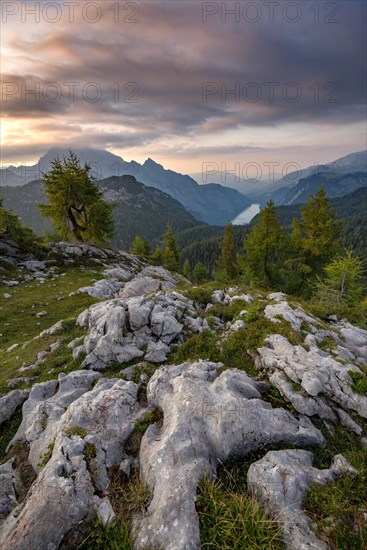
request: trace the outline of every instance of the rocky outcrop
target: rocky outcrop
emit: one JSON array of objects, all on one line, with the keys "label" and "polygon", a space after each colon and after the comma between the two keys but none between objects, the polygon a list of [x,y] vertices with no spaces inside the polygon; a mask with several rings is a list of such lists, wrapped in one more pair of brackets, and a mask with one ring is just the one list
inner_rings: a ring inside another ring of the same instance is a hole
[{"label": "rocky outcrop", "polygon": [[260,365],[268,371],[269,380],[292,405],[299,413],[311,416],[317,415],[321,418],[329,419],[335,422],[339,420],[359,434],[362,430],[350,416],[350,413],[355,413],[363,418],[367,418],[367,397],[360,395],[354,391],[353,383],[348,371],[361,372],[357,366],[339,362],[330,354],[320,351],[316,345],[307,350],[300,345],[294,346],[283,336],[275,334],[266,338],[266,345],[258,350],[261,360]]},{"label": "rocky outcrop", "polygon": [[260,397],[265,385],[254,380],[242,371],[228,370],[219,375],[218,371],[222,365],[202,361],[194,364],[187,363],[177,366],[169,366],[158,369],[149,382],[147,393],[149,405],[163,409],[164,418],[163,427],[150,426],[143,438],[140,453],[140,463],[143,479],[153,491],[153,498],[145,517],[136,521],[137,538],[136,542],[137,548],[161,547],[168,550],[200,549],[199,523],[195,507],[195,497],[198,482],[204,474],[213,474],[219,461],[224,462],[231,456],[243,456],[268,444],[284,441],[297,445],[323,445],[325,439],[306,417],[297,419],[284,409],[274,409]]},{"label": "rocky outcrop", "polygon": [[250,465],[247,477],[248,489],[271,516],[275,517],[283,528],[285,545],[288,550],[327,550],[327,545],[316,537],[312,531],[309,519],[302,511],[303,498],[307,490],[314,484],[324,484],[333,480],[344,473],[353,475],[357,473],[350,465],[342,455],[334,456],[330,469],[320,470],[312,467],[313,461],[313,453],[303,450],[293,450],[273,451],[267,453],[264,458]]},{"label": "rocky outcrop", "polygon": [[[117,299],[95,304],[81,314],[78,319],[78,324],[88,329],[88,334],[82,346],[74,348],[74,357],[78,357],[83,353],[87,354],[82,366],[101,371],[115,363],[127,363],[135,359],[144,357],[146,361],[159,362],[164,362],[172,346],[183,341],[184,332],[194,333],[199,332],[208,327],[207,322],[199,317],[192,301],[177,292],[166,292],[158,291],[151,297],[135,296],[125,299]],[[139,287],[142,293],[150,287],[151,279],[141,278],[132,280],[143,284]]]},{"label": "rocky outcrop", "polygon": [[138,385],[119,379],[100,379],[92,389],[92,384],[100,377],[99,373],[88,371],[78,371],[62,377],[55,381],[35,385],[23,407],[23,421],[13,441],[27,441],[30,446],[29,458],[38,475],[23,503],[13,510],[3,527],[0,536],[0,547],[15,550],[38,550],[42,548],[59,548],[65,535],[87,517],[98,516],[103,523],[113,521],[114,515],[107,493],[109,482],[107,469],[119,464],[125,459],[124,446],[132,432],[135,424],[145,412],[139,405],[137,399]]}]

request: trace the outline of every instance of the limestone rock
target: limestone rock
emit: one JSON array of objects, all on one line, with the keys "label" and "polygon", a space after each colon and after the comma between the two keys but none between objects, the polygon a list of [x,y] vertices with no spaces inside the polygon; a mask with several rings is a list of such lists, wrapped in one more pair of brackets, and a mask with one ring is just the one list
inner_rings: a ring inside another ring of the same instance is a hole
[{"label": "limestone rock", "polygon": [[[335,414],[329,403],[334,403],[337,408],[356,413],[363,418],[367,418],[367,397],[360,395],[354,391],[352,381],[348,373],[349,370],[359,370],[353,365],[340,363],[335,358],[328,354],[324,356],[320,355],[318,348],[312,347],[308,350],[299,345],[295,346],[289,343],[287,339],[280,335],[274,334],[266,339],[266,345],[258,350],[262,367],[269,371],[269,379],[287,400],[289,400],[297,411],[308,416],[318,415],[322,418],[327,418],[336,421]],[[305,392],[301,393],[293,388],[292,382],[301,385]],[[323,397],[327,395],[328,401]]]},{"label": "limestone rock", "polygon": [[[32,388],[30,397],[23,407],[23,421],[15,440],[27,440],[30,445],[30,461],[39,473],[24,502],[13,511],[2,526],[0,533],[0,547],[15,550],[38,550],[42,548],[58,548],[65,535],[77,526],[84,518],[98,516],[104,524],[113,520],[114,514],[107,495],[109,481],[107,470],[113,466],[118,466],[127,458],[123,446],[131,434],[137,421],[141,420],[146,411],[139,406],[137,399],[138,386],[132,382],[116,379],[101,379],[92,390],[90,385],[101,375],[88,371],[77,371],[50,383],[38,384]],[[51,450],[51,458],[41,469],[37,464],[47,450]],[[93,464],[90,470],[86,458],[86,445],[89,445],[89,459]]]},{"label": "limestone rock", "polygon": [[115,279],[110,278],[108,279],[103,279],[98,281],[91,286],[81,287],[78,292],[86,293],[95,298],[100,299],[107,299],[114,298],[125,284]]},{"label": "limestone rock", "polygon": [[326,550],[328,545],[316,538],[310,527],[310,523],[306,515],[301,511],[304,494],[314,483],[323,484],[331,481],[343,473],[355,474],[357,470],[353,469],[343,456],[339,455],[334,457],[330,469],[320,470],[312,467],[313,461],[313,453],[303,450],[269,451],[264,458],[250,465],[247,477],[248,489],[268,512],[279,521],[283,528],[284,534],[284,541],[288,550],[307,550],[311,549]]},{"label": "limestone rock", "polygon": [[288,412],[282,409],[272,409],[271,405],[261,399],[262,384],[257,382],[242,371],[228,370],[218,376],[218,369],[223,365],[202,361],[193,364],[187,363],[176,366],[169,366],[158,369],[149,382],[147,392],[149,407],[160,407],[164,414],[164,421],[161,429],[154,425],[150,426],[143,437],[140,453],[141,476],[153,491],[153,498],[145,517],[136,519],[135,523],[137,548],[160,547],[171,550],[183,550],[200,548],[199,523],[195,508],[195,498],[198,481],[206,473],[213,474],[219,461],[223,462],[233,455],[242,456],[267,444],[285,441],[300,445],[307,444],[321,445],[325,442],[322,434],[305,418],[296,419]]},{"label": "limestone rock", "polygon": [[10,419],[18,407],[20,407],[29,396],[29,390],[18,390],[16,389],[2,397],[0,397],[0,426],[9,419]]}]

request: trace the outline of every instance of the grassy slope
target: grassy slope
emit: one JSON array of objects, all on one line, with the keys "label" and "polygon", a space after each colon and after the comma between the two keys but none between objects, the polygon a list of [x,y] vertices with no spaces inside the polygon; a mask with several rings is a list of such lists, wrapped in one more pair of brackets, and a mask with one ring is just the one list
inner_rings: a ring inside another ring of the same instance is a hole
[{"label": "grassy slope", "polygon": [[[79,313],[97,301],[86,294],[80,293],[70,296],[70,294],[100,278],[102,274],[94,270],[80,270],[73,268],[64,271],[58,275],[47,279],[43,284],[36,280],[14,287],[0,286],[0,324],[1,328],[0,347],[0,393],[5,393],[10,390],[7,386],[7,380],[20,376],[34,376],[37,371],[20,373],[16,371],[24,364],[33,364],[39,352],[44,351],[61,337],[65,342],[83,334],[83,330],[75,325],[76,318]],[[67,367],[71,366],[71,354],[69,349],[66,354],[64,345],[50,356],[42,367],[41,371],[56,367],[51,361],[59,356],[58,364],[63,359]],[[65,320],[62,334],[47,335],[38,339],[34,339],[44,330],[50,327],[60,320]],[[13,344],[19,344],[12,352],[6,352]],[[36,317],[37,313],[47,311],[46,316]],[[5,300],[4,293],[10,294],[11,298]],[[25,342],[30,342],[27,346],[23,348]]]}]

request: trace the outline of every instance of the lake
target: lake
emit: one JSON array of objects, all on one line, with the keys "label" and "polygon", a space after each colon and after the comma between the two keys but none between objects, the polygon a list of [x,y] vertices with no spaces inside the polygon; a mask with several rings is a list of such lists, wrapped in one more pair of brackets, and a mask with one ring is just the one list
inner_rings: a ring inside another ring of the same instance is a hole
[{"label": "lake", "polygon": [[256,203],[253,203],[252,205],[247,208],[235,218],[232,222],[233,225],[241,225],[248,224],[260,211],[260,204]]}]

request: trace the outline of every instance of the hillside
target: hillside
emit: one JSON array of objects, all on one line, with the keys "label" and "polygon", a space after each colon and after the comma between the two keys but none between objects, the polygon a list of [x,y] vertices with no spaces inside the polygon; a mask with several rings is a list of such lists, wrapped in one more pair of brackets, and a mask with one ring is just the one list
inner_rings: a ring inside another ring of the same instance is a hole
[{"label": "hillside", "polygon": [[[11,271],[12,280],[1,282],[0,404],[1,548],[15,550],[66,549],[188,549],[216,545],[222,549],[244,540],[247,548],[281,549],[338,547],[361,548],[365,538],[367,439],[367,332],[335,316],[320,320],[295,301],[280,293],[267,294],[242,285],[227,289],[215,283],[194,288],[180,276],[123,252],[59,242],[47,251],[43,259],[18,257]],[[325,528],[325,518],[334,525],[332,530]]]},{"label": "hillside", "polygon": [[[117,247],[128,249],[137,234],[148,239],[152,245],[156,244],[161,238],[167,224],[171,224],[175,232],[180,231],[200,225],[183,207],[180,203],[165,193],[137,182],[133,176],[116,176],[97,182],[105,196],[106,200],[116,202],[117,206],[114,212],[114,217],[116,224],[116,229],[112,244]],[[42,235],[46,230],[51,231],[53,226],[40,214],[37,204],[44,202],[42,186],[38,180],[19,187],[1,187],[0,195],[4,197],[4,206],[13,210],[25,224],[31,227],[37,234]]]}]

